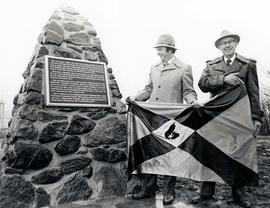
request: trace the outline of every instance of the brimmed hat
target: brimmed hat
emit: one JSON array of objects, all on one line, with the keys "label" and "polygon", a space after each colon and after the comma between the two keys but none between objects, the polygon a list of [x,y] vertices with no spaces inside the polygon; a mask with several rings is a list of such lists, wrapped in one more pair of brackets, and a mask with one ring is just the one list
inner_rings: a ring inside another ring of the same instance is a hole
[{"label": "brimmed hat", "polygon": [[240,37],[238,35],[234,34],[233,35],[230,31],[226,30],[223,30],[220,35],[220,39],[219,37],[215,42],[215,45],[218,49],[219,42],[224,38],[228,37],[232,37],[238,42],[240,41]]},{"label": "brimmed hat", "polygon": [[154,47],[154,48],[161,47],[167,47],[172,48],[176,50],[178,49],[175,46],[174,38],[170,35],[168,34],[164,34],[160,36],[157,41]]}]

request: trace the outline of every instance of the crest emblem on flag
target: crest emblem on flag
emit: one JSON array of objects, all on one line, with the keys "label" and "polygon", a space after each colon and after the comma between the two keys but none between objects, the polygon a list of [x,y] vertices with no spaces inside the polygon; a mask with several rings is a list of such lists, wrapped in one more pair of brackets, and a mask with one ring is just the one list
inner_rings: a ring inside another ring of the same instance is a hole
[{"label": "crest emblem on flag", "polygon": [[245,86],[237,86],[228,91],[223,93],[210,100],[202,106],[160,103],[134,102],[129,102],[128,119],[128,153],[129,157],[128,166],[128,172],[133,174],[142,173],[178,176],[199,181],[213,181],[222,183],[226,183],[232,186],[257,186],[258,180],[256,142],[253,133],[253,123],[251,115],[250,105]]}]

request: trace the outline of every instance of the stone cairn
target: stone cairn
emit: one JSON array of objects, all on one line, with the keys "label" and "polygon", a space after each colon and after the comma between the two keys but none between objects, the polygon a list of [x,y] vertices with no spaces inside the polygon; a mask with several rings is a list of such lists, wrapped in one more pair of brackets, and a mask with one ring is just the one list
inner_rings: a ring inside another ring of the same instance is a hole
[{"label": "stone cairn", "polygon": [[126,142],[125,105],[121,101],[121,94],[111,68],[107,67],[112,104],[111,108],[60,107],[49,107],[44,104],[43,84],[44,60],[44,55],[101,62],[108,64],[107,58],[102,51],[100,41],[95,30],[91,24],[75,10],[68,6],[62,6],[52,15],[38,38],[38,42],[26,70],[23,74],[24,80],[19,93],[14,99],[13,117],[9,123],[9,132],[2,145],[2,149],[5,149],[0,167],[0,207],[10,208],[27,207],[56,207],[62,204],[83,200],[94,200],[114,195],[122,195],[127,193],[127,185],[128,177],[126,173],[127,160],[126,149]]}]

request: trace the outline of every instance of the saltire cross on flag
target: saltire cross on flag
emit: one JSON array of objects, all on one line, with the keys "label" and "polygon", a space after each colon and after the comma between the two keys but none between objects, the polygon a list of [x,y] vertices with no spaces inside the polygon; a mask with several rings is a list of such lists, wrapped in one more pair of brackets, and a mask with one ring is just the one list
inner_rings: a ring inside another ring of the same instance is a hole
[{"label": "saltire cross on flag", "polygon": [[173,104],[165,103],[129,102],[128,117],[128,153],[129,157],[128,164],[128,172],[132,174],[144,173],[149,174],[172,175],[191,179],[199,181],[212,181],[222,183],[226,183],[232,186],[257,186],[258,180],[256,139],[253,134],[253,123],[251,113],[249,98],[245,86],[236,86],[230,90],[219,95],[210,100],[202,106],[196,105]]}]

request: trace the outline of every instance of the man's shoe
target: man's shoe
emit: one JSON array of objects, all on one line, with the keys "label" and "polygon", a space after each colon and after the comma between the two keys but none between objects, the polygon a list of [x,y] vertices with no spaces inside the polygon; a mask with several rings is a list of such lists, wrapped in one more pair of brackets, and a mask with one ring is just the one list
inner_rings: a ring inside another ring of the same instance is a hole
[{"label": "man's shoe", "polygon": [[144,192],[138,192],[140,193],[133,194],[132,197],[134,199],[139,199],[148,198],[155,197],[156,193],[155,195],[155,192],[150,193]]},{"label": "man's shoe", "polygon": [[172,204],[175,198],[175,195],[171,194],[166,194],[165,196],[164,194],[163,201],[163,205],[168,205]]},{"label": "man's shoe", "polygon": [[236,203],[241,206],[245,208],[251,208],[252,207],[250,202],[245,200],[240,200],[242,201],[236,202]]},{"label": "man's shoe", "polygon": [[252,207],[250,202],[246,200],[237,200],[229,199],[228,202],[228,204],[234,203],[242,207],[247,208],[251,208]]},{"label": "man's shoe", "polygon": [[215,199],[212,197],[214,196],[197,196],[191,199],[191,201],[192,204],[199,204],[199,203],[211,200]]}]

